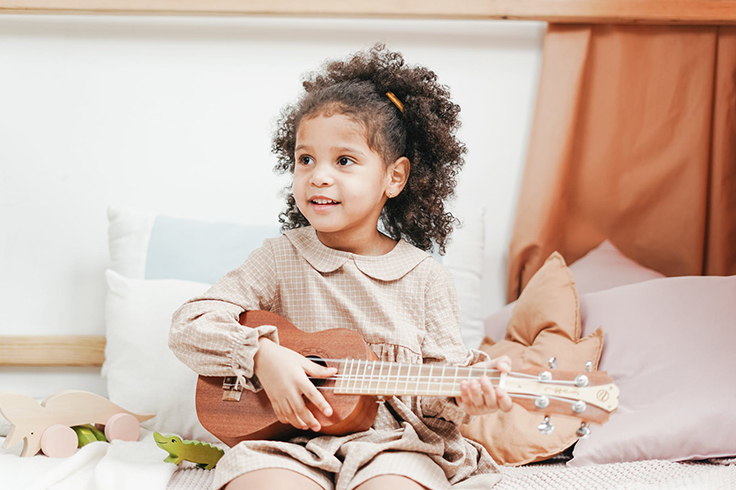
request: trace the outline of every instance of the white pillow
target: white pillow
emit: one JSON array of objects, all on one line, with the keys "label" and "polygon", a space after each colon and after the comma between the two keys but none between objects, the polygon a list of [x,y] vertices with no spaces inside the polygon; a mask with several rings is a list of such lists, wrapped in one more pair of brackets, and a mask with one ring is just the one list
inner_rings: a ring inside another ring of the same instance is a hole
[{"label": "white pillow", "polygon": [[204,429],[197,419],[195,407],[195,394],[197,375],[177,359],[168,348],[168,338],[172,315],[177,308],[190,298],[200,295],[209,288],[208,284],[179,280],[143,280],[127,278],[109,269],[106,273],[108,292],[106,307],[107,339],[102,375],[107,378],[108,394],[110,400],[128,410],[138,413],[152,413],[157,416],[141,425],[146,429],[177,434],[183,438],[216,442],[216,438]]},{"label": "white pillow", "polygon": [[451,272],[456,286],[461,319],[461,331],[464,344],[469,348],[479,349],[484,336],[484,328],[482,310],[482,275],[485,246],[485,214],[483,208],[467,211],[461,215],[462,225],[454,230],[442,261],[444,266]]}]

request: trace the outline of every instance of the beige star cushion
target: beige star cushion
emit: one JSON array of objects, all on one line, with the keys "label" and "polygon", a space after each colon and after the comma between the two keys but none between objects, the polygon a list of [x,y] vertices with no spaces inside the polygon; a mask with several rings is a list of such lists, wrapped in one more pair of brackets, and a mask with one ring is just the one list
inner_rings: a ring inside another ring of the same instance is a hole
[{"label": "beige star cushion", "polygon": [[[558,369],[583,371],[587,361],[592,361],[594,369],[598,367],[603,341],[603,332],[601,328],[581,340],[581,324],[578,297],[572,273],[559,253],[554,252],[529,282],[517,301],[508,325],[505,338],[497,343],[486,336],[480,348],[494,358],[507,354],[512,360],[512,371],[535,367],[547,367],[549,358],[556,357]],[[555,429],[549,436],[538,432],[537,425],[544,419],[540,413],[531,413],[515,402],[511,411],[506,413],[499,411],[495,413],[477,417],[472,423],[461,427],[462,434],[484,445],[491,455],[498,463],[515,466],[546,459],[560,453],[577,441],[576,432],[580,425],[579,419],[564,416],[550,417]]]}]

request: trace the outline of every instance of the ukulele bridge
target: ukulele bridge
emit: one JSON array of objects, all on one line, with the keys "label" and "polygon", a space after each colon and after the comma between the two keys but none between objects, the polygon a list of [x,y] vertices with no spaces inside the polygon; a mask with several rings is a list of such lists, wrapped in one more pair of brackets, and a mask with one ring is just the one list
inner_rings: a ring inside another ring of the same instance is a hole
[{"label": "ukulele bridge", "polygon": [[235,376],[232,376],[223,378],[223,383],[222,388],[223,390],[222,401],[238,402],[240,401],[243,389],[243,386],[238,382],[238,378]]}]

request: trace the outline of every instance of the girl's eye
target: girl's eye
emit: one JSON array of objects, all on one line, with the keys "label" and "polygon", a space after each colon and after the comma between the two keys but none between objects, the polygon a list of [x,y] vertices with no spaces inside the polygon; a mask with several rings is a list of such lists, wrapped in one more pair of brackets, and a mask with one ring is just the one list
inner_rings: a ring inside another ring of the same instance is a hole
[{"label": "girl's eye", "polygon": [[314,163],[313,159],[309,156],[304,155],[304,156],[299,157],[299,162],[304,165],[310,165]]},{"label": "girl's eye", "polygon": [[351,159],[347,157],[340,157],[338,161],[338,164],[341,166],[348,166],[354,164],[355,162]]}]

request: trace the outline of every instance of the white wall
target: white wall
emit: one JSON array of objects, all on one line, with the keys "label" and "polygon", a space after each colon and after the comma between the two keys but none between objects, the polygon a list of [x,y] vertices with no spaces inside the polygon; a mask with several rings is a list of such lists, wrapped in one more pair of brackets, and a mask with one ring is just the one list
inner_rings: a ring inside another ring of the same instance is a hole
[{"label": "white wall", "polygon": [[[0,335],[104,334],[105,267],[108,261],[106,207],[111,204],[174,216],[254,223],[274,223],[282,206],[279,191],[286,181],[273,175],[269,141],[280,109],[300,92],[300,73],[316,68],[324,59],[338,57],[382,41],[403,52],[408,62],[429,65],[451,89],[462,110],[463,127],[459,136],[468,146],[467,166],[460,178],[456,209],[486,206],[487,243],[484,290],[486,314],[503,305],[506,252],[536,94],[544,24],[517,22],[158,17],[0,16]],[[33,370],[0,368],[0,390],[16,390],[40,397],[68,387],[104,392],[104,383],[93,369]]]}]

